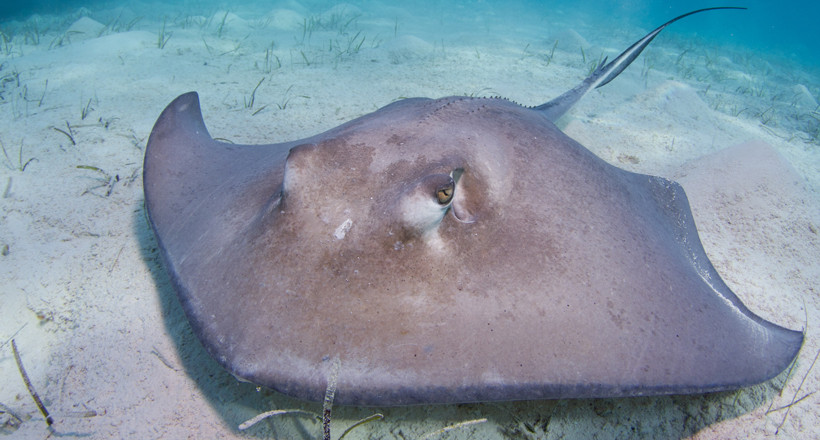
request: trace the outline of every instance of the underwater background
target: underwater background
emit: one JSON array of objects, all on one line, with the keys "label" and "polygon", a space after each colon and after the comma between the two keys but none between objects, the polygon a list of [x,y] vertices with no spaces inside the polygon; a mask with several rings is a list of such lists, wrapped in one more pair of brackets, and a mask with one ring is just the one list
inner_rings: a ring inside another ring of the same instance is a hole
[{"label": "underwater background", "polygon": [[[819,2],[526,1],[295,1],[50,1],[5,1],[0,6],[0,249],[0,433],[16,438],[45,438],[49,432],[88,438],[320,438],[321,424],[311,417],[282,415],[240,432],[238,424],[270,409],[297,409],[320,414],[321,404],[302,402],[236,380],[207,355],[192,333],[162,265],[144,212],[141,176],[145,143],[158,114],[178,94],[198,90],[212,136],[250,144],[279,142],[311,136],[407,96],[503,96],[527,106],[542,104],[580,83],[606,56],[610,59],[655,27],[690,10],[718,6],[748,7],[695,15],[669,26],[618,79],[586,96],[557,126],[609,163],[629,170],[680,180],[689,196],[703,244],[717,270],[748,307],[765,318],[792,329],[806,329],[806,341],[797,363],[774,380],[738,391],[705,395],[424,406],[405,408],[334,408],[334,438],[355,422],[377,412],[385,418],[359,426],[345,438],[469,438],[492,439],[565,438],[808,438],[817,436],[820,380],[815,369],[820,276],[820,34],[817,29]],[[14,338],[28,374],[56,423],[49,429],[25,387],[10,347]],[[746,145],[765,145],[770,159],[719,155]],[[447,432],[437,432],[461,422],[473,422]]]},{"label": "underwater background", "polygon": [[[781,56],[806,65],[820,66],[817,20],[820,15],[820,4],[808,1],[776,2],[761,0],[722,2],[689,2],[685,4],[672,1],[643,0],[609,2],[598,0],[583,0],[574,2],[550,1],[511,1],[507,2],[477,1],[456,2],[416,1],[404,2],[401,7],[419,12],[434,10],[438,8],[456,10],[467,8],[479,13],[483,10],[495,16],[501,15],[511,28],[529,20],[533,15],[548,17],[556,10],[575,15],[601,27],[634,26],[661,23],[682,11],[717,6],[736,6],[749,8],[740,25],[727,31],[721,24],[725,20],[719,16],[702,16],[694,23],[680,23],[678,32],[695,32],[705,38],[719,38],[723,41],[771,55]],[[11,0],[0,5],[0,16],[4,20],[24,20],[34,14],[71,14],[80,8],[86,7],[92,15],[104,16],[105,12],[126,5],[135,13],[156,16],[177,14],[195,10],[206,11],[210,8],[261,10],[276,6],[278,2],[239,2],[231,3],[202,1],[150,2]],[[320,10],[333,4],[326,2],[299,2],[303,7]],[[366,10],[372,2],[348,2]],[[423,21],[426,16],[422,13],[416,16]],[[392,3],[382,2],[386,6]]]}]

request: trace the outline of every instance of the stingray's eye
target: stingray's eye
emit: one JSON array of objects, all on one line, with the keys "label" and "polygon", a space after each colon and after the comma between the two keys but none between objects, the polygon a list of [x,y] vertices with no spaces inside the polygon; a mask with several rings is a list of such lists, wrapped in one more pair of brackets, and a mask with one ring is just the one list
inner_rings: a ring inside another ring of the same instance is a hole
[{"label": "stingray's eye", "polygon": [[455,198],[455,181],[450,174],[431,174],[423,177],[416,181],[409,184],[405,193],[399,198],[399,214],[404,224],[410,230],[422,234],[435,228],[441,221],[449,210]]},{"label": "stingray's eye", "polygon": [[444,205],[450,203],[453,197],[455,183],[451,179],[447,184],[441,187],[437,188],[436,193],[437,200],[439,204]]}]

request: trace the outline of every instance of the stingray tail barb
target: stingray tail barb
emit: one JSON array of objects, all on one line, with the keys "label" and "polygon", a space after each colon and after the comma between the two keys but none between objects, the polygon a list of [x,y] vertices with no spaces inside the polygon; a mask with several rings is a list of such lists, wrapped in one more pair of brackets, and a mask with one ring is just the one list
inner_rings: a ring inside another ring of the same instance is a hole
[{"label": "stingray tail barb", "polygon": [[606,64],[606,57],[588,78],[583,80],[579,85],[550,101],[533,108],[544,113],[553,123],[562,116],[589,91],[607,84],[615,78],[629,66],[661,31],[671,24],[681,19],[700,12],[724,9],[736,9],[745,10],[745,7],[711,7],[697,10],[675,17],[652,31],[633,44],[610,62]]}]

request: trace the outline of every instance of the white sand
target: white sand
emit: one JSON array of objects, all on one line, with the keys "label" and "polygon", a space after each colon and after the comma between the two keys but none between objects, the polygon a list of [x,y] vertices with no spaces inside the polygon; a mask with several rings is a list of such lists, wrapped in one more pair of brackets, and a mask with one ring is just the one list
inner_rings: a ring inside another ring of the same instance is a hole
[{"label": "white sand", "polygon": [[[144,213],[141,174],[145,142],[158,113],[178,94],[197,89],[211,135],[244,143],[270,143],[312,135],[405,96],[501,95],[529,105],[539,104],[577,84],[600,53],[612,56],[643,34],[642,29],[595,29],[556,13],[549,16],[526,14],[514,31],[492,10],[409,10],[388,6],[363,11],[351,6],[312,12],[293,0],[271,9],[156,11],[148,5],[139,10],[81,11],[69,17],[44,16],[2,25],[11,40],[0,47],[0,138],[9,157],[1,157],[0,244],[9,246],[0,263],[0,402],[22,418],[20,427],[8,414],[0,414],[3,431],[17,438],[45,438],[49,434],[20,377],[8,341],[15,338],[30,378],[54,417],[56,433],[93,438],[318,438],[321,425],[307,417],[278,415],[241,434],[236,426],[257,414],[275,408],[298,408],[319,413],[321,405],[301,402],[235,380],[208,357],[191,332],[164,271]],[[820,264],[820,147],[818,139],[818,77],[780,60],[769,60],[675,35],[673,26],[620,79],[586,97],[560,125],[570,135],[607,160],[629,170],[675,178],[686,187],[707,254],[723,277],[748,307],[766,319],[796,330],[807,326],[805,344],[791,375],[738,391],[700,396],[552,401],[394,408],[335,408],[334,435],[357,420],[379,411],[386,417],[359,428],[346,438],[414,438],[457,422],[486,417],[489,421],[451,432],[448,438],[737,438],[760,437],[807,438],[817,436],[820,367],[808,371],[818,351]],[[547,60],[555,40],[544,35],[574,35],[572,41],[584,45],[586,60],[568,40]],[[303,24],[313,20],[316,28],[303,39]],[[779,408],[808,395],[788,411]]]}]

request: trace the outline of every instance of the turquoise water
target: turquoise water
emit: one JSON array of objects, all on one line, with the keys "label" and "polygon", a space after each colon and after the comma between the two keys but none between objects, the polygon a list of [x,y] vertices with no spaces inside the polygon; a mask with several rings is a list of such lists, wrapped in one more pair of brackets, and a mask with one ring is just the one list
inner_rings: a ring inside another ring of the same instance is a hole
[{"label": "turquoise water", "polygon": [[[468,1],[434,2],[412,1],[403,3],[404,8],[417,11],[419,20],[424,20],[427,13],[440,10],[464,11],[465,15],[485,12],[493,16],[501,16],[512,27],[536,17],[549,17],[556,9],[598,26],[615,27],[623,24],[646,27],[662,22],[680,13],[701,8],[719,6],[747,7],[749,11],[737,16],[717,14],[702,16],[677,25],[677,32],[684,34],[696,34],[710,40],[733,44],[758,51],[763,55],[774,55],[787,58],[799,63],[816,67],[820,66],[820,32],[817,27],[817,21],[820,16],[820,4],[808,1],[776,2],[763,0],[708,2],[704,1],[688,2],[637,0],[622,1],[581,0],[572,2],[552,1]],[[8,20],[24,20],[32,14],[70,14],[83,6],[88,9],[92,17],[110,17],[111,11],[126,5],[138,14],[147,16],[171,15],[184,11],[207,11],[215,8],[264,10],[277,6],[277,2],[231,2],[207,1],[147,2],[14,0],[0,4],[0,22]],[[333,2],[304,1],[299,3],[310,10],[321,11],[332,6]],[[376,2],[346,2],[366,10]],[[286,7],[288,2],[279,2],[279,7]]]},{"label": "turquoise water", "polygon": [[[817,21],[820,16],[820,4],[808,1],[780,2],[761,0],[713,2],[704,1],[688,2],[664,1],[635,1],[605,2],[589,0],[572,3],[574,8],[589,12],[591,17],[597,17],[602,23],[629,23],[633,25],[646,27],[653,23],[659,23],[686,10],[718,6],[747,7],[747,11],[741,13],[707,14],[676,24],[676,32],[688,35],[695,34],[710,41],[721,42],[758,51],[760,56],[774,55],[787,58],[796,62],[816,67],[820,65],[820,32],[817,28]],[[538,2],[534,2],[533,7],[537,8]]]}]

